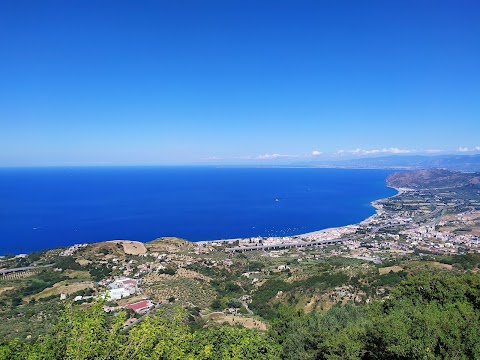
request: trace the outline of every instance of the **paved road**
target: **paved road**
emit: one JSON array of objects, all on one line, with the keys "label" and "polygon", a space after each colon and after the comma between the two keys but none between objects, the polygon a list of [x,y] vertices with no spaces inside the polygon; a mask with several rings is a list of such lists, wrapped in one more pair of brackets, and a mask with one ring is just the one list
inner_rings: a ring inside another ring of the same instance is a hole
[{"label": "paved road", "polygon": [[335,244],[340,243],[344,241],[344,239],[333,239],[331,240],[325,240],[309,242],[286,243],[282,244],[277,244],[261,245],[241,247],[226,248],[225,251],[236,252],[240,252],[258,250],[271,250],[287,248],[306,247],[318,246]]}]

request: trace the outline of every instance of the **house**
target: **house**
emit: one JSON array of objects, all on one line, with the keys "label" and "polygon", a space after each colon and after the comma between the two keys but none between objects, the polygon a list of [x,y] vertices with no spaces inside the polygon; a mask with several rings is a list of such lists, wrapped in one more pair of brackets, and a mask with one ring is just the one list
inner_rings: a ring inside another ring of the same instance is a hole
[{"label": "house", "polygon": [[135,292],[131,292],[129,289],[123,288],[115,288],[117,289],[113,289],[108,292],[108,296],[109,300],[118,300],[129,296]]},{"label": "house", "polygon": [[142,301],[130,304],[125,306],[126,309],[131,309],[138,313],[144,313],[154,306],[154,304],[149,300],[144,300]]},{"label": "house", "polygon": [[136,288],[138,284],[138,281],[134,279],[128,278],[121,278],[116,280],[107,286],[111,289],[124,288],[125,288],[129,286]]},{"label": "house", "polygon": [[134,279],[126,279],[121,281],[124,283],[122,284],[127,285],[132,285],[136,287],[138,283],[138,281]]},{"label": "house", "polygon": [[114,281],[107,286],[110,290],[108,295],[110,300],[118,300],[122,298],[127,297],[134,294],[138,291],[138,281],[134,279],[128,278],[119,278]]}]

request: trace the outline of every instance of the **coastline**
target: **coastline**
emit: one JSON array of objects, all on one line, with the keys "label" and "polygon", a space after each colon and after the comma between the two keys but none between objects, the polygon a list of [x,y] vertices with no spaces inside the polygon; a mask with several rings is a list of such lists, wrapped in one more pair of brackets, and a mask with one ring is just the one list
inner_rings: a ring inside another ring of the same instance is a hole
[{"label": "coastline", "polygon": [[[398,192],[391,196],[377,199],[370,202],[370,205],[375,209],[375,213],[364,219],[357,222],[335,227],[330,227],[316,230],[304,233],[280,236],[259,236],[242,237],[218,239],[212,239],[196,241],[189,240],[185,238],[183,239],[194,245],[213,244],[220,245],[221,243],[228,244],[247,242],[251,244],[254,242],[261,242],[265,241],[273,243],[284,243],[302,241],[318,241],[336,239],[354,232],[363,224],[374,220],[378,215],[382,213],[382,208],[377,203],[382,200],[391,198],[401,194],[408,189],[397,188],[386,185],[388,187],[396,190]],[[88,242],[88,244],[96,244],[111,241],[115,241],[115,239],[108,239],[94,242]],[[142,242],[145,244],[165,236],[159,236]],[[72,246],[79,245],[79,243],[75,243],[71,245],[59,246],[67,248]],[[42,249],[38,251],[55,249],[59,247],[55,246],[55,247]],[[131,241],[139,241],[137,240],[128,238],[122,240]],[[15,255],[25,255],[28,253],[19,253]]]},{"label": "coastline", "polygon": [[[387,186],[397,191],[397,194],[387,197],[374,200],[369,204],[375,209],[375,213],[360,222],[336,227],[321,229],[310,232],[285,236],[266,236],[244,237],[234,238],[193,241],[186,239],[182,239],[192,244],[200,246],[205,245],[212,245],[216,246],[229,243],[233,244],[238,242],[240,244],[247,241],[266,241],[266,243],[276,243],[285,244],[292,240],[299,241],[303,241],[307,240],[306,242],[338,239],[339,237],[353,233],[362,225],[367,224],[372,221],[375,221],[376,217],[382,214],[383,210],[381,206],[379,206],[377,202],[398,196],[409,190],[409,189],[391,187],[392,186]],[[145,242],[128,239],[113,239],[89,243],[87,245],[109,242],[127,241],[138,242],[145,244],[151,241],[154,241],[165,236],[161,236]],[[72,244],[72,245],[66,247],[68,248],[87,244]],[[25,253],[18,253],[14,256],[25,256]],[[43,250],[51,250],[50,248]]]},{"label": "coastline", "polygon": [[398,188],[386,185],[391,188],[397,191],[397,193],[391,196],[374,200],[369,204],[375,209],[375,213],[363,220],[357,223],[317,230],[305,233],[278,237],[265,237],[259,236],[255,237],[235,238],[226,239],[206,240],[194,242],[187,240],[192,243],[201,245],[206,244],[212,245],[212,244],[221,242],[228,243],[233,243],[248,240],[248,241],[252,240],[265,239],[270,242],[277,241],[281,243],[292,239],[299,240],[319,241],[320,240],[331,240],[339,238],[341,236],[353,233],[362,225],[364,225],[376,220],[377,217],[383,213],[383,208],[377,203],[380,201],[396,197],[411,189],[403,188]]},{"label": "coastline", "polygon": [[387,199],[391,199],[400,195],[407,191],[409,191],[409,189],[405,188],[398,188],[391,186],[386,186],[397,191],[397,193],[391,196],[383,198],[378,199],[371,202],[371,206],[375,208],[376,209],[375,214],[374,214],[358,223],[358,224],[362,224],[370,222],[374,220],[378,215],[382,214],[383,210],[383,208],[377,203],[380,201],[386,200]]}]

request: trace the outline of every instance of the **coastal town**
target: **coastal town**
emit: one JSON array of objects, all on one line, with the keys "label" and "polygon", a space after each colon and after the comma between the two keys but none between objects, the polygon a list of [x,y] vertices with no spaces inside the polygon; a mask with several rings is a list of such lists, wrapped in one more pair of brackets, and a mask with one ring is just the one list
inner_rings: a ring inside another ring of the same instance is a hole
[{"label": "coastal town", "polygon": [[371,204],[377,209],[375,214],[358,224],[322,230],[310,233],[293,236],[281,237],[260,237],[229,240],[228,243],[237,244],[231,248],[236,251],[263,250],[294,247],[301,248],[313,245],[320,246],[335,244],[343,245],[342,250],[368,256],[381,257],[389,253],[404,254],[413,253],[415,250],[441,254],[456,254],[470,252],[478,252],[480,248],[480,192],[474,187],[467,197],[463,194],[457,194],[453,189],[443,188],[426,191],[422,189],[400,188],[397,195],[392,197],[375,201]]}]

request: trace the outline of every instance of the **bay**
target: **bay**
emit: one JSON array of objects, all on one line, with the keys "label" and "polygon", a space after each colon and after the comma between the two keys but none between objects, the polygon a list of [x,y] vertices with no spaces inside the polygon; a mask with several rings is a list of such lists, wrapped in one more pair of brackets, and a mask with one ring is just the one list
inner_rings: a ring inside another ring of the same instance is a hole
[{"label": "bay", "polygon": [[47,248],[117,239],[149,241],[161,236],[174,236],[193,241],[260,236],[277,236],[292,235],[356,223],[373,214],[375,210],[370,201],[394,195],[396,190],[386,187],[385,180],[391,171],[305,168],[225,168],[203,167],[52,167],[48,168],[0,168],[0,253],[25,253]]}]

